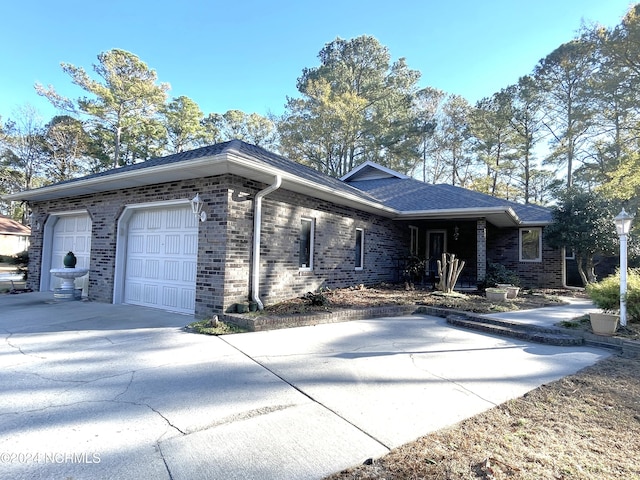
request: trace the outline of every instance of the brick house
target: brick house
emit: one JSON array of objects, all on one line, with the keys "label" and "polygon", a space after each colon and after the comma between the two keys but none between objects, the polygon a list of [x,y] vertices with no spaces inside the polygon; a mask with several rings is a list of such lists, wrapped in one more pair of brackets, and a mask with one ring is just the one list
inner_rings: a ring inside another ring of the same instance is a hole
[{"label": "brick house", "polygon": [[[54,289],[56,280],[47,272],[62,265],[62,259],[69,249],[78,257],[78,266],[89,268],[88,278],[80,279],[85,294],[94,301],[136,304],[196,315],[200,318],[227,311],[234,304],[252,299],[268,305],[319,288],[398,281],[409,256],[427,259],[423,279],[429,282],[435,258],[445,251],[467,260],[461,280],[472,287],[484,280],[488,262],[498,262],[517,273],[525,286],[561,287],[563,280],[562,252],[545,246],[543,229],[551,220],[547,208],[514,203],[454,186],[426,184],[368,161],[339,180],[252,145],[235,140],[10,195],[4,199],[27,202],[33,214],[28,287],[42,291]],[[192,212],[192,199],[201,199],[202,219]]]}]

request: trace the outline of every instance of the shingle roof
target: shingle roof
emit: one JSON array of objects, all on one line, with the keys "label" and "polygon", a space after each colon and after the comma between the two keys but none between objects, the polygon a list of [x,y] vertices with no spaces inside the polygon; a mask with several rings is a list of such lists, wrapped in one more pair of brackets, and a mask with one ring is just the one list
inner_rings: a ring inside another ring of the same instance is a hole
[{"label": "shingle roof", "polygon": [[70,185],[74,183],[97,178],[104,178],[143,169],[180,163],[231,152],[238,152],[248,156],[251,160],[295,175],[299,178],[307,180],[317,185],[322,185],[335,190],[354,195],[368,201],[375,201],[370,195],[343,182],[338,179],[322,173],[312,168],[290,160],[257,146],[236,139],[188,151],[157,158],[153,158],[140,163],[120,167],[58,183],[55,185]]},{"label": "shingle roof", "polygon": [[106,177],[132,171],[150,168],[156,166],[166,165],[215,155],[223,152],[228,149],[230,145],[236,141],[229,141],[199,148],[162,157],[151,158],[143,162],[114,168],[97,173],[76,178],[57,183],[56,185],[70,184],[94,178]]},{"label": "shingle roof", "polygon": [[323,185],[330,188],[359,196],[364,199],[371,201],[376,201],[373,197],[366,192],[340,180],[320,172],[312,168],[268,151],[262,148],[235,139],[233,146],[239,149],[239,151],[270,166],[280,170],[292,173],[298,177],[312,182],[318,185]]},{"label": "shingle roof", "polygon": [[18,222],[14,221],[14,220],[3,215],[0,215],[0,235],[13,235],[26,236],[30,235],[30,229]]},{"label": "shingle roof", "polygon": [[[221,143],[163,157],[154,158],[138,164],[129,165],[74,179],[19,194],[9,195],[12,199],[47,198],[62,198],[72,192],[90,193],[88,189],[82,191],[82,185],[101,185],[104,190],[114,189],[118,179],[135,176],[137,184],[151,184],[158,179],[152,175],[143,175],[135,173],[144,169],[169,171],[161,176],[166,182],[167,175],[197,175],[209,170],[199,170],[195,173],[187,173],[188,168],[199,161],[207,165],[207,157],[212,157],[211,165],[220,164],[212,159],[220,155],[229,154],[232,162],[244,162],[250,165],[253,172],[274,172],[289,177],[289,187],[295,186],[311,195],[324,195],[317,198],[328,198],[340,204],[339,197],[355,199],[358,205],[373,204],[376,209],[387,210],[385,214],[393,214],[394,209],[400,217],[407,212],[500,207],[510,208],[515,211],[520,220],[526,222],[551,222],[551,216],[547,209],[533,205],[523,205],[454,186],[441,184],[429,184],[398,174],[371,162],[357,168],[345,176],[345,181],[330,176],[254,145],[237,140]],[[153,168],[170,166],[169,170]],[[375,173],[369,170],[379,170],[380,175]],[[359,175],[352,174],[361,171]]]},{"label": "shingle roof", "polygon": [[474,208],[481,207],[509,207],[513,209],[521,220],[527,222],[551,222],[551,213],[547,208],[535,205],[524,205],[452,185],[442,184],[429,184],[410,178],[403,179],[397,178],[380,179],[349,182],[352,186],[368,193],[382,203],[387,206],[403,212]]}]

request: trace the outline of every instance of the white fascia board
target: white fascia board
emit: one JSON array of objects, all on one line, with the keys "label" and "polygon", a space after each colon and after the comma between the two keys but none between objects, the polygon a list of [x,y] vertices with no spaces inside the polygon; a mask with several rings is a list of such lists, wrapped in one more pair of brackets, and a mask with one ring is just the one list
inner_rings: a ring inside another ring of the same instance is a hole
[{"label": "white fascia board", "polygon": [[422,218],[427,219],[432,218],[445,219],[449,218],[454,219],[490,217],[502,216],[507,223],[515,226],[523,223],[511,207],[473,207],[471,208],[439,209],[401,212],[396,219],[418,219]]},{"label": "white fascia board", "polygon": [[[216,161],[217,155],[204,157],[190,161],[188,165],[179,162],[151,167],[144,167],[139,169],[85,179],[81,179],[61,184],[56,184],[13,194],[4,195],[1,199],[13,201],[26,200],[46,200],[54,198],[62,198],[66,196],[87,195],[89,194],[158,183],[201,176],[202,171],[212,167],[221,166],[220,161]],[[175,176],[174,172],[184,172],[182,176]],[[185,172],[196,170],[197,174],[189,174]]]}]

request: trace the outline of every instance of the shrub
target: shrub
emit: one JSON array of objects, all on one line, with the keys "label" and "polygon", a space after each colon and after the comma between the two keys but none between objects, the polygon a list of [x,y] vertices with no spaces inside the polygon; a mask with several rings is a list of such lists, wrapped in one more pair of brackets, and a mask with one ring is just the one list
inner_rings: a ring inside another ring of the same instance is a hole
[{"label": "shrub", "polygon": [[327,296],[325,295],[326,289],[320,289],[316,292],[309,292],[302,296],[302,299],[306,300],[311,306],[321,306],[325,307],[330,305],[330,302]]},{"label": "shrub", "polygon": [[[605,278],[599,282],[587,285],[586,292],[596,306],[606,312],[615,312],[619,310],[620,300],[620,282],[619,269],[615,273]],[[627,313],[631,321],[636,321],[640,320],[640,269],[629,269],[627,277],[627,292],[626,296],[627,308]]]},{"label": "shrub", "polygon": [[516,286],[520,286],[520,280],[517,274],[503,265],[498,263],[488,263],[485,281],[485,285],[491,287],[495,286],[498,284],[510,284]]}]

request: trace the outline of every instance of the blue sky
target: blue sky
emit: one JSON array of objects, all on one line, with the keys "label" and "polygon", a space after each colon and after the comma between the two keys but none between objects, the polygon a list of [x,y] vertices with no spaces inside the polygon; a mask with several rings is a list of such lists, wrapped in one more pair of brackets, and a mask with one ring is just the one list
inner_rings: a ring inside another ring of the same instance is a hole
[{"label": "blue sky", "polygon": [[421,84],[464,96],[472,103],[517,81],[520,76],[530,73],[537,62],[561,44],[573,38],[583,21],[611,26],[618,24],[632,2],[625,0],[457,0],[380,0],[307,2],[303,0],[261,2],[257,1],[184,0],[179,2],[139,0],[115,0],[108,2],[23,0],[7,2],[3,7],[2,48],[0,52],[0,116],[4,119],[12,116],[17,107],[28,103],[40,111],[45,121],[56,113],[44,98],[37,96],[33,87],[35,82],[52,85],[62,94],[76,99],[84,92],[73,85],[58,65],[63,61],[91,70],[98,53],[117,47],[133,52],[158,73],[159,81],[171,83],[170,97],[185,95],[196,101],[205,113],[238,109],[247,112],[282,114],[287,96],[297,96],[296,81],[304,68],[318,66],[317,54],[323,46],[337,37],[349,39],[365,34],[374,36],[389,50],[393,60],[404,56],[409,67],[422,73]]}]

